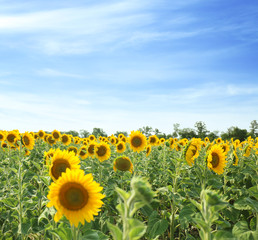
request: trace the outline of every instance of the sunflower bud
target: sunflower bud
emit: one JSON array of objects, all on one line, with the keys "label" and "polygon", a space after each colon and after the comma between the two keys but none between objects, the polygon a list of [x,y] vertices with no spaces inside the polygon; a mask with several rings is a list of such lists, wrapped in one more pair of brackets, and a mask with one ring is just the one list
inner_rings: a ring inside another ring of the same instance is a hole
[{"label": "sunflower bud", "polygon": [[141,200],[147,204],[151,203],[153,198],[155,194],[152,190],[151,187],[151,185],[144,179],[138,177],[134,177],[131,182],[131,187],[135,193],[136,197],[135,195],[136,199],[137,199]]}]

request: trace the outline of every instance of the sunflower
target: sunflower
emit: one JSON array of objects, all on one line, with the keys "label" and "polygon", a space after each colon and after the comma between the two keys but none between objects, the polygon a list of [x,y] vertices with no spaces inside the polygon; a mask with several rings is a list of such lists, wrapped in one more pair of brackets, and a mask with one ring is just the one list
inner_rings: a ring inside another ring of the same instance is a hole
[{"label": "sunflower", "polygon": [[207,143],[210,142],[209,138],[207,137],[206,136],[204,140],[206,144]]},{"label": "sunflower", "polygon": [[192,166],[194,162],[194,161],[199,155],[200,145],[197,139],[191,139],[193,140],[189,141],[184,150],[184,156],[189,166]]},{"label": "sunflower", "polygon": [[81,158],[82,159],[86,159],[88,156],[87,151],[87,147],[85,146],[83,146],[79,149],[78,154]]},{"label": "sunflower", "polygon": [[223,142],[221,138],[217,138],[216,141],[217,144],[219,144]]},{"label": "sunflower", "polygon": [[174,138],[169,138],[169,147],[172,149],[176,148],[175,147],[175,142],[176,142]]},{"label": "sunflower", "polygon": [[13,131],[8,132],[6,136],[6,139],[9,145],[11,146],[15,146],[16,143],[19,138],[19,134],[18,132],[13,130]]},{"label": "sunflower", "polygon": [[146,156],[147,158],[150,154],[151,150],[151,145],[150,144],[146,146]]},{"label": "sunflower", "polygon": [[27,149],[25,149],[25,156],[29,156],[31,152]]},{"label": "sunflower", "polygon": [[49,169],[49,173],[54,182],[55,181],[61,176],[62,172],[64,172],[68,169],[72,169],[71,170],[80,168],[80,164],[79,166],[80,161],[78,157],[76,156],[75,155],[73,151],[71,152],[69,152],[66,150],[61,151],[60,149],[57,149],[54,154],[51,160],[51,165]]},{"label": "sunflower", "polygon": [[68,219],[71,225],[78,227],[79,222],[83,225],[85,221],[90,222],[94,220],[94,215],[97,216],[103,203],[101,200],[106,196],[100,193],[103,188],[97,182],[93,181],[93,176],[90,174],[84,175],[84,173],[81,169],[73,170],[68,169],[57,181],[52,183],[49,188],[50,189],[49,193],[47,197],[50,201],[47,205],[47,207],[55,207],[57,211],[54,218],[55,223],[59,221],[63,215]]},{"label": "sunflower", "polygon": [[68,150],[67,148],[68,152],[74,152],[75,156],[76,154],[77,156],[78,150],[75,146],[70,146],[69,148],[68,146]]},{"label": "sunflower", "polygon": [[248,144],[247,144],[244,149],[244,153],[243,156],[248,157],[249,157],[252,149],[252,146]]},{"label": "sunflower", "polygon": [[75,144],[79,144],[81,141],[81,139],[80,138],[76,136],[75,138],[74,136],[74,142]]},{"label": "sunflower", "polygon": [[111,144],[115,145],[116,143],[116,137],[115,136],[111,136],[110,141]]},{"label": "sunflower", "polygon": [[126,150],[126,146],[124,142],[122,141],[120,141],[116,146],[116,151],[119,153],[121,153],[125,151]]},{"label": "sunflower", "polygon": [[54,154],[57,149],[50,148],[49,151],[46,152],[45,150],[44,155],[46,161],[46,165],[49,165],[49,161],[54,155]]},{"label": "sunflower", "polygon": [[34,146],[35,142],[34,138],[30,133],[26,132],[23,134],[22,135],[22,142],[24,146],[30,150],[32,150]]},{"label": "sunflower", "polygon": [[123,133],[120,133],[118,136],[119,139],[123,139],[121,138],[125,137]]},{"label": "sunflower", "polygon": [[147,143],[146,136],[144,135],[139,131],[132,131],[129,137],[129,141],[131,149],[135,152],[135,151],[140,152],[144,150],[146,145],[147,145]]},{"label": "sunflower", "polygon": [[165,142],[165,138],[161,138],[160,140],[160,144],[166,143]]},{"label": "sunflower", "polygon": [[38,136],[42,139],[44,139],[45,133],[43,130],[39,130],[38,132]]},{"label": "sunflower", "polygon": [[51,134],[52,134],[53,138],[57,141],[61,138],[61,133],[57,130],[53,130]]},{"label": "sunflower", "polygon": [[51,146],[56,143],[56,140],[54,138],[51,134],[48,134],[46,138],[47,143],[51,145],[49,146]]},{"label": "sunflower", "polygon": [[128,171],[132,173],[133,173],[133,165],[131,161],[128,157],[124,156],[120,156],[122,157],[117,157],[114,161],[113,168],[116,173],[117,170],[124,171]]},{"label": "sunflower", "polygon": [[92,142],[88,145],[87,152],[88,156],[93,157],[95,153],[95,147],[97,143],[96,142]]},{"label": "sunflower", "polygon": [[93,135],[91,135],[88,137],[90,141],[95,141],[96,139],[97,138]]},{"label": "sunflower", "polygon": [[0,141],[5,141],[6,135],[3,131],[0,131]]},{"label": "sunflower", "polygon": [[102,142],[98,144],[95,147],[95,154],[99,161],[101,161],[101,162],[105,160],[109,159],[109,158],[111,154],[110,146],[106,143],[104,142]]},{"label": "sunflower", "polygon": [[150,136],[148,140],[149,144],[153,146],[157,145],[159,144],[157,144],[159,139],[158,138],[156,135],[151,135],[153,136]]},{"label": "sunflower", "polygon": [[6,142],[2,142],[1,145],[1,147],[4,151],[4,149],[8,148],[8,144]]},{"label": "sunflower", "polygon": [[208,167],[218,174],[222,174],[224,172],[224,168],[226,164],[227,161],[225,159],[225,153],[220,145],[215,144],[215,145],[212,146],[209,152],[207,160],[208,164],[207,162]]},{"label": "sunflower", "polygon": [[64,145],[68,146],[71,142],[71,140],[70,136],[66,134],[62,134],[61,137],[61,141]]},{"label": "sunflower", "polygon": [[221,145],[221,146],[223,150],[225,153],[225,155],[227,155],[228,151],[229,153],[230,147],[228,143],[224,143],[222,144]]}]

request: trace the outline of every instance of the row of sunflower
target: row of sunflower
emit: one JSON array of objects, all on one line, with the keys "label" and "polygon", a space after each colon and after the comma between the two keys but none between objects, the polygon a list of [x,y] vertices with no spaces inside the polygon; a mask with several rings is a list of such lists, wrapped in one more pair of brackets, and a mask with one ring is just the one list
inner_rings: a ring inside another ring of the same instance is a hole
[{"label": "row of sunflower", "polygon": [[[82,226],[85,222],[93,222],[93,229],[103,232],[106,236],[110,235],[106,225],[107,221],[120,223],[115,209],[118,199],[114,191],[116,185],[128,191],[130,181],[135,174],[146,177],[158,193],[157,199],[160,203],[154,202],[148,207],[156,210],[152,211],[146,207],[138,214],[139,219],[149,223],[144,239],[153,239],[161,235],[165,239],[196,237],[192,231],[193,228],[199,229],[194,220],[190,215],[184,216],[184,212],[198,213],[196,209],[188,199],[200,199],[201,189],[209,187],[224,195],[231,204],[227,209],[236,215],[234,220],[225,211],[219,216],[228,224],[220,225],[216,222],[218,229],[222,229],[232,233],[239,221],[243,224],[243,218],[248,224],[251,237],[256,230],[253,225],[257,218],[255,205],[257,201],[257,169],[258,139],[249,138],[245,141],[234,140],[224,141],[220,138],[210,142],[209,138],[201,139],[160,139],[154,135],[147,138],[139,131],[132,131],[128,138],[123,135],[106,137],[90,135],[86,138],[74,137],[55,130],[51,133],[47,133],[41,130],[36,133],[32,132],[21,133],[17,130],[12,131],[0,131],[1,151],[1,182],[11,188],[8,172],[23,169],[28,165],[29,171],[35,173],[34,178],[44,179],[50,177],[53,182],[48,181],[44,182],[44,193],[41,202],[40,195],[36,194],[40,207],[37,214],[31,213],[35,218],[42,219],[46,215],[47,207],[54,206],[55,211],[46,218],[51,222],[50,218],[54,213],[54,220],[65,223],[67,218],[71,226]],[[0,195],[0,208],[7,213],[10,202],[5,201],[8,197],[7,187]],[[37,225],[38,230],[31,225],[27,230],[27,239],[34,232],[48,240],[48,234],[42,235],[42,229]],[[6,220],[0,217],[0,222],[5,226],[0,234],[3,239],[8,239],[4,234],[13,220]],[[28,178],[24,184],[31,183],[31,187],[37,194],[39,185]],[[22,167],[14,161],[9,163],[16,155],[23,158]],[[17,235],[8,234],[13,237],[21,236],[23,223],[21,217],[21,225]],[[155,222],[162,230],[153,231],[152,226]],[[47,231],[57,233],[53,224],[52,229]],[[29,201],[26,197],[22,197],[23,202]],[[16,178],[20,181],[21,174]],[[37,162],[41,167],[36,168]],[[169,206],[169,202],[173,203],[173,206]],[[98,179],[98,183],[92,179]],[[51,226],[46,225],[46,229]],[[58,229],[63,225],[58,225]],[[188,224],[184,221],[189,220]],[[63,214],[66,218],[62,218]]]}]

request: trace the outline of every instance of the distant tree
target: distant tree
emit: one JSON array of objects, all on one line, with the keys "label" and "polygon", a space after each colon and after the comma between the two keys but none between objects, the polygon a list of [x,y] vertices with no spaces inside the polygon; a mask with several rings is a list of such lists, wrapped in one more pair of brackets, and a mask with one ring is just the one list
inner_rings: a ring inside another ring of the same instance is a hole
[{"label": "distant tree", "polygon": [[207,136],[211,142],[215,139],[217,139],[219,136],[219,131],[212,131],[214,132],[209,132],[207,135]]},{"label": "distant tree", "polygon": [[70,130],[70,131],[63,132],[66,134],[69,134],[75,137],[75,136],[79,136],[79,133],[78,132],[74,130]]},{"label": "distant tree", "polygon": [[83,138],[87,138],[90,134],[91,133],[86,130],[82,130],[84,129],[80,130],[80,137]]},{"label": "distant tree", "polygon": [[154,133],[157,137],[160,133],[161,134],[160,130],[156,128],[155,128]]},{"label": "distant tree", "polygon": [[250,124],[250,135],[254,138],[258,136],[258,124],[257,120],[253,120]]},{"label": "distant tree", "polygon": [[201,121],[197,121],[194,126],[195,126],[197,134],[197,137],[203,139],[206,137],[209,131],[206,129],[206,125],[205,123]]},{"label": "distant tree", "polygon": [[102,136],[107,137],[107,135],[104,131],[103,129],[99,128],[93,128],[92,135],[94,135],[96,137]]},{"label": "distant tree", "polygon": [[175,123],[174,125],[173,123],[174,132],[172,133],[172,137],[177,138],[179,135],[180,128],[179,130],[180,124],[179,123]]},{"label": "distant tree", "polygon": [[237,127],[232,127],[228,128],[227,132],[221,134],[222,139],[226,140],[226,139],[228,140],[232,138],[235,140],[238,139],[241,141],[243,141],[248,137],[248,133],[246,129],[241,129]]},{"label": "distant tree", "polygon": [[128,133],[125,131],[115,131],[117,132],[113,135],[117,137],[118,137],[118,136],[121,132],[124,136],[128,137]]},{"label": "distant tree", "polygon": [[139,128],[139,132],[140,131],[147,137],[149,137],[151,134],[152,136],[153,128],[149,126],[145,126],[141,128]]},{"label": "distant tree", "polygon": [[179,129],[179,134],[180,138],[185,138],[190,139],[194,137],[197,137],[197,135],[194,129],[188,128],[184,128],[180,130]]}]

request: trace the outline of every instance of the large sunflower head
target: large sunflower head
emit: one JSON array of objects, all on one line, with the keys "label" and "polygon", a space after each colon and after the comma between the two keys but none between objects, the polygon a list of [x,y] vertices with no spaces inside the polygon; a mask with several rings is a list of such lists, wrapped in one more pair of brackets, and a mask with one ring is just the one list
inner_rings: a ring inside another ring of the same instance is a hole
[{"label": "large sunflower head", "polygon": [[68,152],[74,152],[75,156],[76,154],[77,156],[78,150],[75,146],[70,146],[69,148],[68,146],[68,150],[67,148]]},{"label": "large sunflower head", "polygon": [[7,133],[6,138],[7,141],[10,146],[15,146],[17,141],[18,141],[19,137],[19,133],[16,131],[11,131]]},{"label": "large sunflower head", "polygon": [[135,151],[140,152],[144,150],[146,145],[147,145],[147,143],[146,136],[144,135],[139,131],[132,131],[129,137],[129,141],[131,149],[135,152]]},{"label": "large sunflower head", "polygon": [[61,141],[64,145],[68,146],[71,142],[71,137],[70,136],[66,134],[62,134],[61,137]]},{"label": "large sunflower head", "polygon": [[109,159],[109,158],[111,154],[111,152],[109,144],[105,143],[106,142],[102,142],[98,144],[96,144],[95,149],[95,155],[98,159],[98,160],[102,162],[103,161]]},{"label": "large sunflower head", "polygon": [[116,146],[116,151],[119,153],[121,153],[125,151],[126,150],[126,146],[124,142],[122,141],[120,141]]},{"label": "large sunflower head", "polygon": [[54,182],[55,181],[61,176],[61,174],[64,172],[68,169],[72,169],[71,170],[80,168],[80,164],[79,166],[80,161],[78,157],[76,156],[75,156],[74,152],[68,152],[67,150],[63,150],[57,149],[54,154],[51,160],[51,165],[49,169],[49,173]]},{"label": "large sunflower head", "polygon": [[201,146],[198,140],[196,139],[192,139],[192,140],[188,142],[184,150],[184,156],[189,166],[192,166],[194,162],[194,161],[199,155],[200,146]]},{"label": "large sunflower head", "polygon": [[131,158],[129,158],[125,156],[120,156],[122,157],[117,157],[114,161],[113,168],[116,173],[117,170],[124,171],[128,171],[132,173],[133,171],[133,165],[130,159]]},{"label": "large sunflower head", "polygon": [[103,203],[101,200],[106,196],[100,193],[103,189],[97,182],[93,181],[93,176],[90,174],[85,175],[83,171],[79,169],[73,170],[67,169],[57,181],[52,183],[49,188],[50,189],[49,193],[47,197],[50,201],[46,206],[50,207],[54,206],[57,211],[54,218],[55,223],[59,221],[63,215],[69,220],[70,224],[77,227],[79,223],[84,224],[85,221],[90,222],[94,220],[94,215],[97,216]]},{"label": "large sunflower head", "polygon": [[22,139],[21,137],[23,145],[30,150],[32,150],[34,146],[35,142],[35,139],[34,138],[30,133],[26,132],[23,134],[22,135]]},{"label": "large sunflower head", "polygon": [[57,130],[53,130],[52,133],[53,138],[57,141],[60,140],[61,137],[61,133]]},{"label": "large sunflower head", "polygon": [[224,168],[225,166],[227,161],[225,159],[225,153],[220,145],[216,144],[211,147],[211,148],[208,155],[207,162],[208,167],[218,174],[222,174],[224,172]]}]

